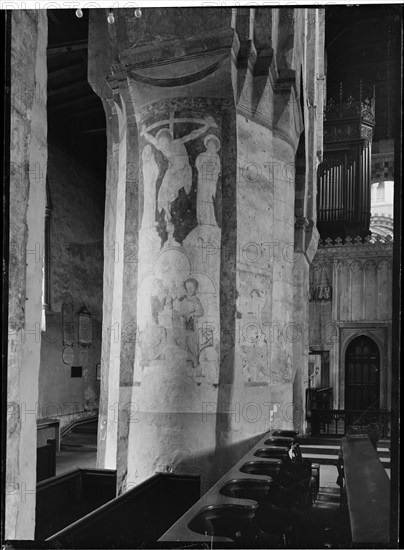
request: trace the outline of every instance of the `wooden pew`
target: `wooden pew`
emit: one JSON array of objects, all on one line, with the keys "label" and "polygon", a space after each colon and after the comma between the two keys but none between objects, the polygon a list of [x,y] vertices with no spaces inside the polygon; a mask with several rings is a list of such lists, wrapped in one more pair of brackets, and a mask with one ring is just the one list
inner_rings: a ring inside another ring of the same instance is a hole
[{"label": "wooden pew", "polygon": [[382,545],[390,543],[390,482],[384,467],[379,458],[376,451],[367,435],[351,435],[342,439],[342,444],[346,489],[353,544],[358,547],[370,545]]},{"label": "wooden pew", "polygon": [[37,482],[40,482],[56,475],[56,439],[47,440],[47,444],[37,448]]},{"label": "wooden pew", "polygon": [[83,517],[45,540],[47,547],[68,549],[73,548],[99,549],[114,548],[156,548],[156,541],[181,515],[197,501],[200,496],[200,475],[188,475],[157,473],[155,475]]},{"label": "wooden pew", "polygon": [[35,538],[38,542],[43,541],[48,537],[114,498],[116,494],[116,470],[84,469],[77,468],[69,472],[49,478],[36,484],[36,527]]}]

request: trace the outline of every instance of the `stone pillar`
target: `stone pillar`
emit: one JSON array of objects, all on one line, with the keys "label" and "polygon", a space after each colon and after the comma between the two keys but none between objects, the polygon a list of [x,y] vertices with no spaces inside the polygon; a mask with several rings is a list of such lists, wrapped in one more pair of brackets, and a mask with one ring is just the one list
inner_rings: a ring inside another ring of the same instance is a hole
[{"label": "stone pillar", "polygon": [[46,58],[47,36],[47,18],[45,10],[13,10],[11,14],[11,125],[10,169],[9,300],[9,328],[7,390],[8,412],[7,416],[6,457],[5,538],[10,540],[33,540],[35,531],[36,452],[36,421],[38,413],[38,380],[40,359],[44,230],[46,191],[47,137],[46,94],[47,78]]},{"label": "stone pillar", "polygon": [[97,451],[97,467],[117,469],[118,428],[120,409],[120,377],[122,340],[125,336],[125,328],[122,319],[122,306],[124,297],[125,249],[125,219],[126,197],[128,185],[127,175],[129,166],[128,161],[128,141],[127,104],[122,96],[122,87],[116,82],[107,82],[106,77],[110,71],[113,55],[108,43],[110,32],[114,32],[115,28],[108,25],[104,10],[92,10],[89,31],[89,51],[88,80],[94,90],[102,99],[106,118],[107,140],[107,160],[104,238],[103,317],[102,340],[102,363]]},{"label": "stone pillar", "polygon": [[322,159],[323,111],[323,98],[325,91],[324,62],[324,10],[303,10],[299,22],[302,29],[302,45],[305,61],[302,72],[302,84],[303,96],[302,100],[304,129],[302,134],[298,152],[303,158],[296,158],[296,167],[302,160],[302,185],[296,189],[293,276],[293,322],[296,328],[293,344],[293,402],[294,406],[293,417],[293,427],[303,434],[306,428],[306,408],[305,395],[308,384],[309,322],[309,272],[311,263],[316,253],[319,236],[316,226],[317,216],[316,204],[317,168]]},{"label": "stone pillar", "polygon": [[[119,57],[125,68],[138,138],[139,189],[138,214],[137,337],[134,358],[133,386],[126,455],[121,463],[126,475],[121,478],[127,488],[159,471],[200,472],[204,487],[215,475],[216,415],[210,413],[217,408],[219,378],[221,317],[220,313],[221,237],[223,223],[222,194],[224,174],[234,182],[236,168],[234,155],[227,156],[228,143],[224,143],[223,136],[234,134],[235,122],[234,104],[226,99],[232,95],[230,57],[233,35],[231,28],[222,31],[210,50],[204,54],[200,37],[190,39],[189,48],[184,38],[184,59],[177,59],[174,44],[167,45],[168,53],[175,57],[161,67],[153,67],[157,52],[136,49],[123,51]],[[194,51],[200,52],[191,64]],[[146,72],[143,66],[152,66]],[[124,454],[124,439],[121,450]]]},{"label": "stone pillar", "polygon": [[[158,8],[145,10],[141,19],[136,19],[132,10],[118,10],[115,24],[98,35],[105,49],[111,48],[108,69],[90,40],[90,71],[101,81],[106,78],[122,106],[125,149],[119,148],[118,159],[126,164],[130,153],[136,172],[132,181],[125,174],[126,199],[112,217],[125,220],[124,254],[135,253],[137,263],[130,268],[124,261],[122,297],[106,297],[121,314],[123,328],[136,325],[136,338],[120,342],[118,439],[117,444],[118,491],[124,490],[159,471],[200,472],[204,490],[219,477],[256,438],[273,425],[284,426],[281,409],[293,402],[293,339],[274,341],[273,328],[284,330],[293,318],[294,182],[294,160],[302,124],[297,75],[304,62],[291,39],[295,32],[304,33],[288,10],[222,9],[187,10]],[[97,27],[97,14],[90,23],[90,38],[97,34],[92,27]],[[103,408],[111,408],[110,396],[106,390]],[[114,448],[115,431],[106,434]],[[109,364],[102,373],[108,377],[113,367]],[[266,31],[273,28],[274,40]]]},{"label": "stone pillar", "polygon": [[126,186],[125,175],[126,118],[123,110],[113,99],[103,100],[107,121],[107,174],[104,237],[104,269],[103,286],[104,294],[103,309],[102,370],[100,394],[99,423],[99,433],[97,451],[97,467],[115,469],[116,461],[119,399],[119,373],[122,327],[122,295],[123,291],[124,249],[123,250],[125,218],[118,213],[124,211]]}]

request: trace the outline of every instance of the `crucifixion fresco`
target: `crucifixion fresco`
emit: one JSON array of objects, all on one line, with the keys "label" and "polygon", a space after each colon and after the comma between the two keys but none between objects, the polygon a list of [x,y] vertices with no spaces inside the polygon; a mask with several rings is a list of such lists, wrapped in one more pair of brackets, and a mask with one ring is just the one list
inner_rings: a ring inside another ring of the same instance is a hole
[{"label": "crucifixion fresco", "polygon": [[[213,202],[216,192],[216,187],[220,171],[220,160],[217,152],[221,146],[219,138],[212,133],[207,134],[209,130],[217,128],[215,120],[209,116],[204,119],[187,117],[175,118],[173,109],[169,119],[161,120],[148,126],[142,125],[140,134],[148,143],[142,150],[142,167],[144,187],[144,204],[142,222],[142,229],[156,225],[155,201],[157,195],[157,211],[164,219],[168,245],[177,244],[173,234],[175,229],[172,211],[173,204],[182,192],[189,196],[192,188],[193,171],[190,161],[190,156],[185,144],[196,140],[206,134],[204,141],[205,151],[201,152],[193,163],[198,174],[197,179],[197,218],[198,224],[216,225]],[[183,126],[199,125],[199,127],[188,132],[180,137],[175,137],[175,128],[178,124]],[[157,157],[159,151],[167,165],[160,185],[157,190],[157,182],[159,175],[164,169]],[[157,127],[157,132],[153,133]]]}]

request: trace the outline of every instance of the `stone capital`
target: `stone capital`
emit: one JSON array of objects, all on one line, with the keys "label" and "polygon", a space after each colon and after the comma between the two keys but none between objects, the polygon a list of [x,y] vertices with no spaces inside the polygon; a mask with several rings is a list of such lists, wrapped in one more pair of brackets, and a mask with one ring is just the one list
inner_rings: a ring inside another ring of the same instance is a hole
[{"label": "stone capital", "polygon": [[[288,36],[292,37],[298,21],[277,12],[282,10],[246,9],[225,9],[216,11],[204,9],[190,17],[187,9],[175,9],[158,8],[145,11],[141,19],[136,19],[132,10],[124,9],[117,13],[115,25],[106,25],[99,14],[94,15],[90,25],[89,50],[89,81],[98,95],[105,98],[116,98],[118,88],[120,98],[132,107],[137,116],[146,105],[173,98],[203,98],[209,102],[220,99],[222,107],[235,108],[239,114],[259,125],[265,127],[296,150],[303,125],[297,81],[297,71],[289,64],[290,52],[286,57],[280,53]],[[279,31],[271,35],[270,29],[277,25],[278,20],[283,21]],[[186,20],[192,23],[181,26]]]}]

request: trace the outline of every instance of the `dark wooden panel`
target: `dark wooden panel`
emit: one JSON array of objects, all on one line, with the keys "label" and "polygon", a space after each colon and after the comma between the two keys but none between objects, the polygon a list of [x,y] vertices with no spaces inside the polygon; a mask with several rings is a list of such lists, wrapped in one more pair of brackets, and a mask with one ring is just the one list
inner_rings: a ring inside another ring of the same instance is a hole
[{"label": "dark wooden panel", "polygon": [[346,372],[345,405],[346,409],[366,410],[379,409],[380,379],[380,355],[376,343],[368,337],[364,336],[360,336],[351,342],[348,347],[346,353]]},{"label": "dark wooden panel", "polygon": [[37,482],[42,481],[55,475],[56,471],[56,439],[51,439],[53,440],[48,440],[47,444],[38,448],[37,449]]},{"label": "dark wooden panel", "polygon": [[116,496],[116,470],[82,470],[78,468],[70,472],[48,479],[37,484],[36,503],[36,540],[41,541],[64,528],[93,510],[111,500]]},{"label": "dark wooden panel", "polygon": [[158,538],[200,498],[200,476],[163,474],[159,473],[74,523],[48,539],[49,544],[64,548],[153,548]]}]

